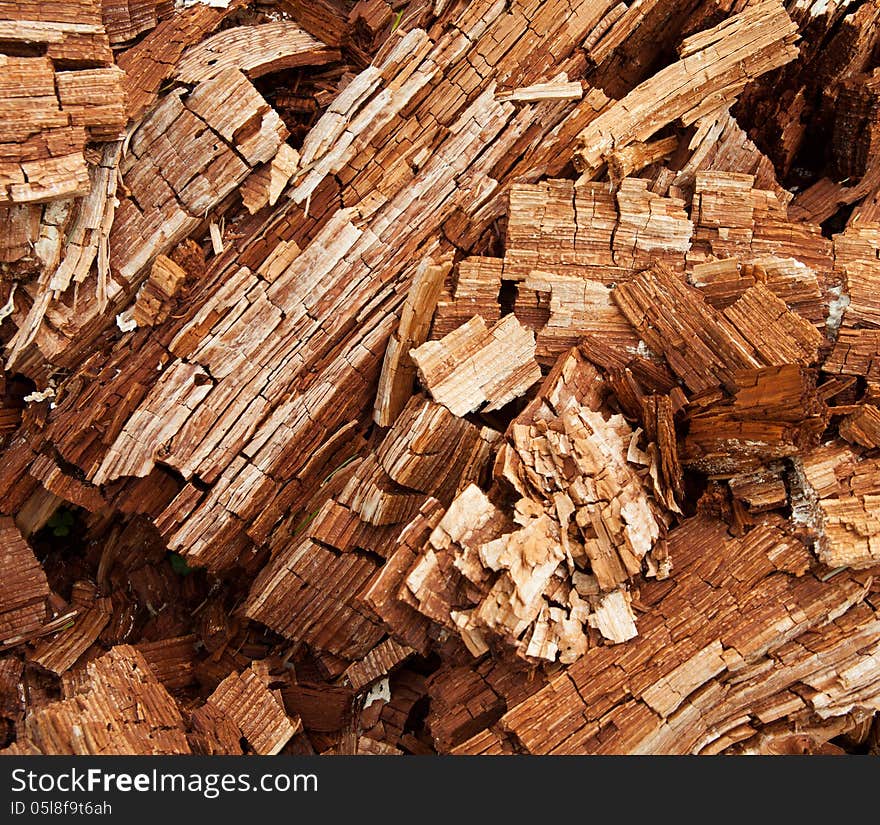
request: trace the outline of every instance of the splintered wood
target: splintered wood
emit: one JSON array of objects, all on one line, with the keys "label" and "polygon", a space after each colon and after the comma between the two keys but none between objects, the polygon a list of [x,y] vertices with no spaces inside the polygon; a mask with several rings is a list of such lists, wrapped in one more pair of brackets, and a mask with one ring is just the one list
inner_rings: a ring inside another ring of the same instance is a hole
[{"label": "splintered wood", "polygon": [[[499,484],[508,483],[519,497],[510,513],[500,512],[477,486],[467,487],[453,502],[428,539],[423,557],[418,560],[404,583],[427,616],[448,612],[447,624],[458,629],[466,646],[475,654],[486,652],[489,634],[496,634],[516,645],[523,656],[573,662],[589,647],[586,626],[596,627],[605,638],[620,643],[637,634],[625,584],[641,570],[642,560],[661,536],[648,491],[626,458],[634,432],[619,414],[607,419],[597,410],[602,393],[600,375],[575,350],[561,361],[538,397],[511,426],[509,437],[499,450],[495,471]],[[449,601],[444,608],[437,603],[445,594]]]},{"label": "splintered wood", "polygon": [[226,29],[187,49],[176,66],[176,76],[185,83],[197,83],[215,76],[229,68],[239,69],[253,79],[272,72],[304,65],[316,65],[328,62],[339,56],[337,51],[326,47],[319,41],[290,21],[279,22]]},{"label": "splintered wood", "polygon": [[70,685],[64,698],[37,710],[27,718],[21,738],[12,747],[21,753],[116,755],[190,753],[182,717],[175,700],[158,681],[141,654],[129,646],[122,644],[88,665],[83,683]]},{"label": "splintered wood", "polygon": [[3,517],[0,521],[0,541],[2,545],[0,560],[0,586],[3,592],[2,607],[0,611],[0,642],[7,644],[16,638],[38,630],[47,619],[47,602],[50,592],[46,577],[32,550],[24,540],[11,518]]},{"label": "splintered wood", "polygon": [[515,316],[509,315],[489,329],[481,316],[477,315],[442,339],[428,342],[409,352],[418,369],[420,378],[434,399],[442,403],[458,416],[484,407],[485,411],[497,410],[526,392],[541,377],[540,368],[534,359],[535,343],[533,333],[521,326]]},{"label": "splintered wood", "polygon": [[273,755],[278,753],[292,736],[300,730],[299,720],[293,721],[287,716],[279,692],[270,690],[266,683],[269,679],[268,670],[255,664],[243,674],[231,673],[208,698],[206,704],[194,714],[194,727],[217,724],[219,720],[238,729],[238,736],[233,736],[231,753],[241,753],[241,739],[246,740],[248,746],[256,753],[262,755]]},{"label": "splintered wood", "polygon": [[[4,44],[8,43],[11,54],[0,55],[0,85],[3,89],[0,107],[3,119],[0,205],[43,202],[85,194],[89,188],[88,168],[83,152],[86,140],[112,140],[119,137],[125,126],[125,95],[122,85],[123,72],[113,64],[113,57],[101,19],[101,7],[97,0],[83,0],[77,3],[55,2],[15,4],[4,2],[0,15]],[[16,49],[23,50],[24,56],[16,56]]]},{"label": "splintered wood", "polygon": [[636,141],[645,141],[664,126],[676,120],[688,125],[719,108],[726,108],[745,87],[749,80],[791,61],[796,55],[797,29],[780,3],[771,0],[748,6],[745,10],[712,28],[684,40],[679,48],[680,60],[670,65],[634,89],[623,99],[611,107],[578,135],[574,161],[585,178],[589,180],[609,151]]},{"label": "splintered wood", "polygon": [[0,752],[11,754],[371,754],[774,753],[877,749],[880,716],[880,195],[880,7],[875,3],[566,0],[389,4],[382,0],[206,4],[148,0],[0,3],[0,324],[6,362],[0,388]]},{"label": "splintered wood", "polygon": [[288,133],[277,114],[269,107],[239,69],[230,67],[197,84],[188,97],[178,93],[167,96],[146,118],[129,143],[129,154],[121,165],[123,179],[131,194],[122,203],[110,237],[111,265],[128,281],[132,281],[147,262],[169,249],[193,230],[202,216],[243,181],[254,167],[272,159]]}]

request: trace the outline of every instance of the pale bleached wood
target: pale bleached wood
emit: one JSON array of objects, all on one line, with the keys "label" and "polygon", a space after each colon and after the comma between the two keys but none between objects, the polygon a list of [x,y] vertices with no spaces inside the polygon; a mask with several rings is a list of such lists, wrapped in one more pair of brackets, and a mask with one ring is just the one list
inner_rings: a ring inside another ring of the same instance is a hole
[{"label": "pale bleached wood", "polygon": [[459,416],[483,407],[488,411],[498,409],[523,394],[541,377],[540,368],[534,359],[535,347],[534,335],[522,327],[514,315],[509,315],[489,329],[479,315],[441,339],[427,342],[409,352],[418,370],[420,380],[437,400]]},{"label": "pale bleached wood", "polygon": [[443,283],[452,266],[451,255],[437,263],[425,257],[419,264],[402,310],[398,329],[389,340],[380,375],[373,416],[379,426],[386,427],[392,425],[412,393],[416,372],[416,367],[410,355],[412,349],[420,347],[427,338],[432,316],[438,301]]},{"label": "pale bleached wood", "polygon": [[791,61],[798,55],[794,42],[798,32],[779,0],[768,0],[754,5],[711,29],[687,38],[680,48],[681,59],[662,70],[636,88],[578,135],[575,162],[586,181],[595,175],[609,151],[637,141],[646,141],[665,125],[680,119],[686,126],[705,115],[731,103],[751,79]]}]

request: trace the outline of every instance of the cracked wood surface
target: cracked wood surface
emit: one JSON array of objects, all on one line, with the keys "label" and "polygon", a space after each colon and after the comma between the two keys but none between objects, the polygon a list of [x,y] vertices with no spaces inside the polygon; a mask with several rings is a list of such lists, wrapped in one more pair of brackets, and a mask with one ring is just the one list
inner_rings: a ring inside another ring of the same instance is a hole
[{"label": "cracked wood surface", "polygon": [[[239,0],[225,9],[138,0],[77,3],[0,5],[2,98],[7,110],[2,296],[8,359],[2,386],[3,589],[0,700],[10,753],[721,753],[833,748],[834,736],[868,737],[877,694],[878,443],[876,169],[873,1],[846,15],[767,0],[724,10],[700,1],[448,3],[418,9],[402,24],[384,2],[285,3],[273,14]],[[808,124],[831,135],[829,168],[854,181],[815,180],[797,196],[790,172]],[[742,97],[781,129],[773,140],[737,99]],[[837,208],[863,199],[850,218]]]}]

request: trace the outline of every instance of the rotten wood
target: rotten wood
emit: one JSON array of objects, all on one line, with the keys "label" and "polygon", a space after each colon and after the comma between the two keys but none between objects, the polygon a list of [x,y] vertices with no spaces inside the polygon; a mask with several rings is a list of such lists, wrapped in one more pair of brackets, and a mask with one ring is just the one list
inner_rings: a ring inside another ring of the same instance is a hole
[{"label": "rotten wood", "polygon": [[6,355],[0,395],[0,745],[5,753],[398,754],[850,752],[875,747],[880,678],[876,572],[880,572],[880,124],[878,3],[555,0],[530,4],[319,0],[177,6],[165,0],[0,3],[0,336]]}]

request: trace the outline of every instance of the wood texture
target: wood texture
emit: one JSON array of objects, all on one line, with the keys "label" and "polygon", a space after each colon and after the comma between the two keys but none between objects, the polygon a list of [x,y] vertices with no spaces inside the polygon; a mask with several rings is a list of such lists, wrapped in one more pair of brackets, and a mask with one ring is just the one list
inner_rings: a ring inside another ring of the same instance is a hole
[{"label": "wood texture", "polygon": [[0,743],[3,753],[393,754],[768,753],[876,751],[880,645],[876,574],[880,569],[880,137],[878,5],[687,0],[395,3],[379,0],[177,5],[149,0],[0,3],[0,335],[5,357],[0,396]]}]

